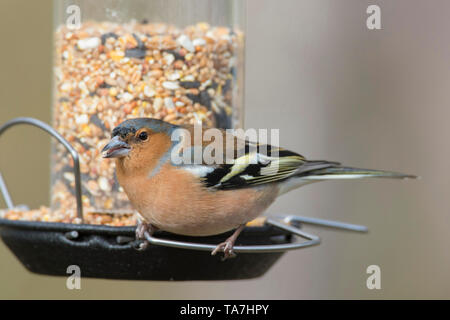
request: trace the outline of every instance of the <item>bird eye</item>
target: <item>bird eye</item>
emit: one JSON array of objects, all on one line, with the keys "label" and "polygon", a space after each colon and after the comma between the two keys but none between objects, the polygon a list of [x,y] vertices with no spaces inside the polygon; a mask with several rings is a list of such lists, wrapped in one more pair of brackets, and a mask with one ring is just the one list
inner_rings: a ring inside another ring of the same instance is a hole
[{"label": "bird eye", "polygon": [[148,136],[148,133],[146,132],[141,132],[138,137],[139,137],[139,139],[143,141],[147,140]]}]

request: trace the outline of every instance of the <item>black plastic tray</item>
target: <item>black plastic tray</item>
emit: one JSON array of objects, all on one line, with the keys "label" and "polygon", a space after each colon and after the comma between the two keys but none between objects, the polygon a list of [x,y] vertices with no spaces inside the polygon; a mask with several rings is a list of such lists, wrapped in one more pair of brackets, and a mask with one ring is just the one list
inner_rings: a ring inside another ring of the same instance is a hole
[{"label": "black plastic tray", "polygon": [[[211,252],[171,248],[151,244],[144,252],[136,249],[138,243],[134,240],[136,227],[115,227],[91,225],[19,221],[0,219],[0,235],[4,242],[28,270],[34,273],[57,276],[68,276],[67,269],[70,265],[76,265],[80,267],[82,277],[131,280],[174,280],[178,281],[191,280],[219,280],[248,279],[262,276],[283,254],[283,252],[257,253],[239,253],[236,258],[222,261],[221,254],[211,256]],[[258,227],[247,227],[238,238],[237,245],[254,245],[290,243],[292,237],[287,232],[269,225]],[[225,240],[230,233],[217,236],[196,238],[180,236],[158,231],[155,237],[196,243],[217,244]]]}]

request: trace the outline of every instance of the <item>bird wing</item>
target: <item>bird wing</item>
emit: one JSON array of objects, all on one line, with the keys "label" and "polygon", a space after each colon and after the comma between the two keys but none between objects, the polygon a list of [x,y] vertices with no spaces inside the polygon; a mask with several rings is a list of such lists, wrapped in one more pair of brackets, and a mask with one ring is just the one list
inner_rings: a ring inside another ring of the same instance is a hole
[{"label": "bird wing", "polygon": [[215,168],[215,170],[207,174],[203,179],[207,187],[224,190],[227,190],[260,185],[284,180],[295,174],[299,168],[307,162],[301,155],[282,149],[271,146],[267,146],[268,153],[252,152],[246,153],[239,157],[235,158],[233,163],[221,165]]},{"label": "bird wing", "polygon": [[[316,170],[338,165],[338,163],[325,161],[308,161],[302,156],[294,152],[281,148],[265,144],[260,144],[245,140],[236,137],[230,140],[223,139],[223,145],[222,154],[216,156],[216,162],[209,162],[202,158],[200,162],[191,161],[188,163],[182,163],[181,168],[187,170],[198,177],[207,188],[213,189],[228,190],[261,185],[285,180],[293,176],[304,174],[309,171]],[[211,139],[204,139],[195,142],[193,137],[189,142],[192,146],[184,150],[189,155],[185,158],[193,161],[195,152],[204,154],[210,146]],[[188,130],[193,130],[190,126]]]}]

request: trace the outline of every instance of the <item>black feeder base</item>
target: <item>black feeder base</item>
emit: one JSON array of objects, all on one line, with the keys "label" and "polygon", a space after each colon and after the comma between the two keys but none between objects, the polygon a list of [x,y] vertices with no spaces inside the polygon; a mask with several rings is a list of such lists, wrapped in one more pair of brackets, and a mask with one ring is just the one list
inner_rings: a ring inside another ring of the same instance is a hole
[{"label": "black feeder base", "polygon": [[[66,269],[73,264],[80,267],[82,277],[110,279],[179,281],[194,280],[227,280],[248,279],[262,276],[283,254],[283,252],[254,253],[238,252],[237,257],[223,261],[221,253],[212,257],[210,252],[167,247],[151,244],[146,250],[140,251],[136,249],[139,243],[134,240],[135,227],[114,227],[90,225],[17,221],[0,219],[0,235],[4,242],[28,270],[34,273],[55,276],[69,276]],[[238,238],[237,245],[265,245],[289,243],[292,238],[288,232],[267,225],[260,227],[247,227]],[[175,240],[211,244],[215,245],[225,240],[231,233],[210,237],[193,238],[159,232],[154,235],[161,239],[168,238]]]}]

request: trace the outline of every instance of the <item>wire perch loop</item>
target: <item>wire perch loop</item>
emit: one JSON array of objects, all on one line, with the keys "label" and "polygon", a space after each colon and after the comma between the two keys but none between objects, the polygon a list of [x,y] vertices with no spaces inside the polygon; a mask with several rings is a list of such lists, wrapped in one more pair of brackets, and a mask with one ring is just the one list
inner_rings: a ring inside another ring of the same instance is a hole
[{"label": "wire perch loop", "polygon": [[[295,240],[288,243],[264,245],[255,245],[235,246],[234,251],[238,253],[270,253],[281,252],[309,247],[320,244],[320,239],[318,236],[305,232],[300,229],[303,224],[307,224],[322,227],[332,228],[346,231],[363,232],[368,232],[367,228],[363,226],[334,221],[291,215],[286,216],[279,216],[278,219],[267,219],[265,223],[274,227],[282,230],[294,236]],[[9,128],[21,124],[28,124],[39,128],[45,131],[55,138],[68,150],[72,157],[74,165],[73,169],[75,178],[75,194],[77,206],[77,215],[83,222],[83,211],[81,181],[79,155],[75,149],[55,130],[50,126],[43,122],[33,118],[16,118],[0,126],[0,136]],[[215,249],[215,245],[198,243],[186,242],[159,238],[151,235],[147,232],[145,235],[146,240],[151,244],[161,246],[191,250],[208,251]],[[0,190],[8,208],[12,209],[16,208],[14,205],[2,176],[0,172]],[[305,241],[299,241],[299,237],[305,239]]]},{"label": "wire perch loop", "polygon": [[[0,126],[0,136],[8,129],[16,125],[25,124],[33,126],[43,130],[52,136],[65,147],[72,157],[74,165],[73,167],[75,179],[75,192],[77,208],[77,215],[83,222],[83,213],[81,184],[80,165],[79,156],[75,149],[71,146],[69,142],[62,137],[57,131],[47,124],[39,120],[32,118],[22,117],[13,119]],[[2,194],[9,209],[13,209],[14,207],[12,200],[9,194],[5,183],[2,178],[0,173],[0,187]]]},{"label": "wire perch loop", "polygon": [[[288,232],[298,237],[306,239],[308,241],[300,242],[296,241],[291,243],[271,245],[259,245],[235,246],[233,250],[237,253],[257,253],[280,252],[308,247],[320,244],[320,238],[314,235],[305,232],[297,228],[272,219],[267,219],[266,223]],[[152,236],[146,231],[145,237],[150,244],[185,249],[205,251],[211,251],[215,249],[215,245],[195,243],[178,241],[163,239]]]},{"label": "wire perch loop", "polygon": [[[261,245],[235,246],[233,250],[237,253],[263,253],[282,252],[309,247],[321,244],[318,236],[300,230],[301,224],[308,224],[320,227],[325,227],[337,229],[345,231],[364,232],[368,231],[367,227],[358,225],[339,222],[321,219],[290,215],[288,216],[281,216],[282,220],[271,219],[267,219],[265,223],[280,229],[286,231],[295,236],[297,240],[290,243],[269,245]],[[146,232],[145,237],[150,244],[183,249],[206,251],[211,251],[215,249],[215,245],[195,243],[163,239],[155,237]],[[298,241],[298,238],[306,239],[306,241]]]}]

